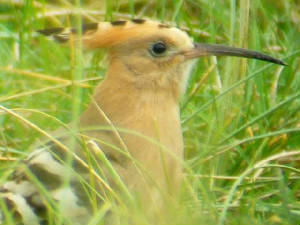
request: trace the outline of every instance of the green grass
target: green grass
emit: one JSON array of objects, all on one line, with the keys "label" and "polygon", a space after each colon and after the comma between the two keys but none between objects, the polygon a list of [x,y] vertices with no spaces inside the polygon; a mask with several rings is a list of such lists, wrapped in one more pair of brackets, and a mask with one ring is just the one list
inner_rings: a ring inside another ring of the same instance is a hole
[{"label": "green grass", "polygon": [[[292,0],[253,0],[236,0],[212,1],[208,0],[140,1],[136,0],[120,1],[86,1],[80,5],[78,1],[4,1],[0,2],[0,156],[23,157],[23,153],[32,150],[29,145],[77,117],[87,104],[94,87],[105,74],[105,60],[103,52],[85,52],[80,48],[72,49],[65,47],[39,36],[34,30],[50,27],[73,25],[80,26],[81,16],[68,13],[81,7],[82,17],[85,22],[145,17],[172,23],[187,29],[196,41],[227,44],[263,51],[286,61],[288,66],[282,67],[264,62],[227,57],[220,58],[212,57],[200,59],[189,81],[188,91],[182,101],[182,121],[185,143],[185,165],[191,169],[186,172],[187,187],[180,205],[170,206],[170,215],[160,219],[162,224],[171,224],[163,221],[172,221],[172,224],[210,224],[227,225],[299,224],[300,208],[300,121],[300,98],[299,94],[300,78],[300,26],[300,1]],[[108,200],[102,207],[92,224],[103,224],[98,221],[111,209],[118,212],[121,217],[132,213],[136,224],[149,224],[147,218],[140,213],[137,207],[130,208],[113,206]],[[4,181],[9,173],[13,163],[0,159],[0,182]],[[76,81],[78,85],[73,85],[70,81]]]}]

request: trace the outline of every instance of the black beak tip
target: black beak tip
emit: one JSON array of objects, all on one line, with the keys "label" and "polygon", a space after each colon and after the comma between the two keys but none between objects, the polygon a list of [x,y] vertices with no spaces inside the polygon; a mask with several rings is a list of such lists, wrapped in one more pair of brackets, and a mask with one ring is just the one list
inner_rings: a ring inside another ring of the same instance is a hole
[{"label": "black beak tip", "polygon": [[287,66],[289,65],[285,62],[280,60],[281,64],[280,62],[280,65]]},{"label": "black beak tip", "polygon": [[273,58],[274,59],[270,62],[272,62],[276,64],[284,66],[288,66],[288,64],[282,60]]}]

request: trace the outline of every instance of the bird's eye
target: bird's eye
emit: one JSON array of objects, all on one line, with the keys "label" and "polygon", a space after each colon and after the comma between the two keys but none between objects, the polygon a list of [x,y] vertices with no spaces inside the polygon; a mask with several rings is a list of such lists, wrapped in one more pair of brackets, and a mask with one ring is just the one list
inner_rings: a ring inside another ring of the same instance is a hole
[{"label": "bird's eye", "polygon": [[158,42],[154,43],[151,47],[150,52],[153,56],[159,57],[157,56],[161,56],[166,52],[167,48],[166,44],[163,42]]}]

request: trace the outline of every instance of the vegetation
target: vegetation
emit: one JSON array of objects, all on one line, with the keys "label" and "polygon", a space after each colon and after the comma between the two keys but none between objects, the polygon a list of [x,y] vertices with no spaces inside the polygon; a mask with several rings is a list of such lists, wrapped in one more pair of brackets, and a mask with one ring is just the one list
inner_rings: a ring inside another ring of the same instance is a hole
[{"label": "vegetation", "polygon": [[[188,31],[196,41],[218,43],[258,50],[285,60],[288,66],[284,67],[254,60],[249,60],[230,57],[210,57],[200,59],[190,79],[187,92],[181,103],[185,145],[186,189],[182,195],[181,202],[170,207],[170,213],[159,219],[161,224],[210,224],[227,225],[299,224],[300,210],[300,96],[299,92],[300,80],[300,13],[300,2],[296,0],[253,0],[223,0],[219,1],[201,0],[148,1],[142,0],[97,1],[35,0],[12,1],[8,0],[0,0],[0,178],[0,183],[4,182],[18,162],[14,160],[25,157],[32,149],[31,144],[77,117],[86,106],[94,87],[105,75],[105,54],[100,51],[89,52],[68,46],[62,46],[36,34],[36,30],[51,27],[80,26],[81,21],[89,22],[135,18],[149,18],[176,25]],[[117,212],[123,217],[130,218],[138,224],[150,224],[148,218],[139,213],[138,208],[120,208],[108,202],[99,208],[99,218],[110,210]],[[103,224],[96,219],[90,224]],[[128,221],[123,220],[122,224],[132,224]]]}]

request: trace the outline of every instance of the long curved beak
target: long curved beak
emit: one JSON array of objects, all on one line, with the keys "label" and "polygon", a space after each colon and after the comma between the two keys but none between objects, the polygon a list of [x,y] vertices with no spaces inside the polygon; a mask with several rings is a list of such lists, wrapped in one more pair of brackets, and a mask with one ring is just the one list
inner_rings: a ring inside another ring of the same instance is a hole
[{"label": "long curved beak", "polygon": [[264,61],[266,61],[281,65],[287,65],[286,63],[281,60],[259,52],[245,49],[241,48],[229,47],[227,46],[210,44],[196,43],[194,48],[191,50],[185,52],[184,55],[185,55],[187,59],[191,59],[200,57],[213,55],[216,56],[232,56],[248,58],[252,58]]}]

